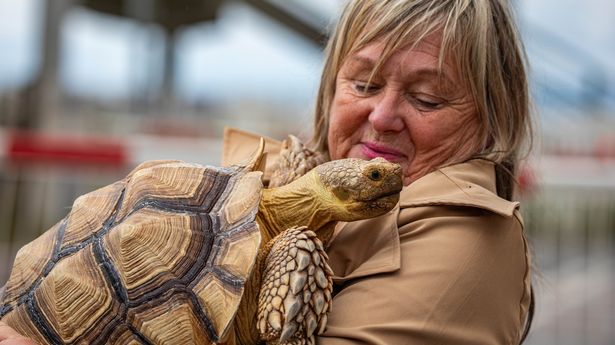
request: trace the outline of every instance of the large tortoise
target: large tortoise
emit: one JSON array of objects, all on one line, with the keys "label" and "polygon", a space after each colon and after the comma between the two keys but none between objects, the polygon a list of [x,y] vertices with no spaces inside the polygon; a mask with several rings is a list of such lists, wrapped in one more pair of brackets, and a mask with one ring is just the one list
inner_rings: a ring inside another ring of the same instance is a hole
[{"label": "large tortoise", "polygon": [[365,161],[350,159],[324,163],[288,185],[263,190],[260,170],[264,144],[262,140],[259,149],[247,164],[226,168],[212,167],[173,161],[155,161],[142,164],[122,180],[78,198],[67,217],[41,236],[20,250],[0,301],[0,319],[19,332],[41,343],[187,344],[256,344],[262,341],[272,344],[314,344],[314,336],[324,329],[327,313],[331,307],[331,274],[321,240],[328,241],[336,221],[350,221],[382,215],[397,203],[402,184],[400,167],[380,159]]}]

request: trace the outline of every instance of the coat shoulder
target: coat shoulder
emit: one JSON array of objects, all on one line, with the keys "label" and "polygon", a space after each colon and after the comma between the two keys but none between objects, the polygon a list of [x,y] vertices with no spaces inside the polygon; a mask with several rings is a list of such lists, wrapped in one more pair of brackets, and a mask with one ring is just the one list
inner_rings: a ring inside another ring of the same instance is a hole
[{"label": "coat shoulder", "polygon": [[509,201],[499,197],[496,193],[495,180],[495,171],[493,163],[480,159],[476,159],[468,162],[454,165],[439,169],[419,179],[410,185],[404,188],[400,196],[400,209],[427,206],[454,206],[476,208],[492,212],[507,217],[512,217],[519,206],[518,202]]}]

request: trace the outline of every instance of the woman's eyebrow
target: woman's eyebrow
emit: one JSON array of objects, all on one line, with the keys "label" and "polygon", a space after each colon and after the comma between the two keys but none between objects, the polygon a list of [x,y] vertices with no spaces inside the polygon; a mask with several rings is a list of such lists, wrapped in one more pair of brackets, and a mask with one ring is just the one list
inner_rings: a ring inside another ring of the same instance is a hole
[{"label": "woman's eyebrow", "polygon": [[362,67],[371,67],[375,65],[376,64],[376,60],[369,57],[358,55],[354,55],[349,58],[349,62],[350,64]]},{"label": "woman's eyebrow", "polygon": [[421,79],[442,78],[445,82],[450,82],[450,79],[446,71],[434,68],[424,67],[426,68],[419,68],[411,71],[411,73]]}]

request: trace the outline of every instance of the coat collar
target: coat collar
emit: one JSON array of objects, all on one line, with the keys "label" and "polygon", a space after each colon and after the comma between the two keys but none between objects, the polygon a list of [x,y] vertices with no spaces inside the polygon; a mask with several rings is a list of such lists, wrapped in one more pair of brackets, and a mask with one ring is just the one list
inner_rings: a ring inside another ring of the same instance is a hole
[{"label": "coat collar", "polygon": [[225,126],[223,136],[223,142],[221,162],[222,166],[230,166],[236,164],[240,164],[250,159],[258,146],[261,138],[265,140],[266,163],[263,178],[264,182],[268,181],[275,167],[279,152],[281,148],[281,142],[275,139],[234,128]]},{"label": "coat collar", "polygon": [[331,268],[335,273],[333,279],[337,285],[348,280],[375,274],[393,272],[400,268],[401,259],[399,233],[397,224],[399,213],[402,209],[436,205],[462,206],[480,208],[504,216],[510,217],[518,207],[518,203],[505,200],[498,197],[495,192],[495,171],[493,163],[483,160],[474,160],[446,167],[424,176],[402,190],[399,204],[390,212],[380,217],[368,220],[350,223],[342,223],[337,227],[328,250]]},{"label": "coat collar", "polygon": [[503,216],[511,216],[520,203],[506,200],[498,197],[496,193],[494,163],[480,159],[476,159],[467,162],[445,167],[424,176],[402,190],[400,197],[400,208],[434,205],[466,206],[479,208],[490,211]]}]

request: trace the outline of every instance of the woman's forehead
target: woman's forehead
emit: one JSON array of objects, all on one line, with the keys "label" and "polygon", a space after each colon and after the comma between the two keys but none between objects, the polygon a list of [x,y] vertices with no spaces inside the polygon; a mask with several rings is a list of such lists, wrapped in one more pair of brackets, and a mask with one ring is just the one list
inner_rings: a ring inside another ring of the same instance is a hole
[{"label": "woman's forehead", "polygon": [[[431,55],[439,59],[441,54],[443,35],[443,30],[440,28],[427,33],[416,32],[414,35],[406,35],[401,38],[392,39],[389,35],[385,34],[370,41],[364,42],[359,42],[362,40],[357,40],[344,60],[354,57],[366,57],[378,60],[391,57],[391,56],[399,53],[420,52]],[[443,63],[449,63],[451,59],[452,51],[448,51],[443,55],[444,60]],[[381,55],[386,49],[386,56]]]},{"label": "woman's forehead", "polygon": [[389,68],[396,68],[406,73],[410,73],[427,77],[436,76],[443,77],[451,82],[457,81],[458,74],[455,69],[453,61],[454,53],[449,51],[443,57],[444,61],[440,61],[441,53],[442,31],[438,30],[424,37],[419,42],[405,42],[397,44],[395,48],[384,56],[385,50],[388,43],[385,39],[379,39],[365,45],[347,56],[344,62],[343,66],[357,69],[367,69],[371,71],[375,68],[379,68],[379,71]]}]

